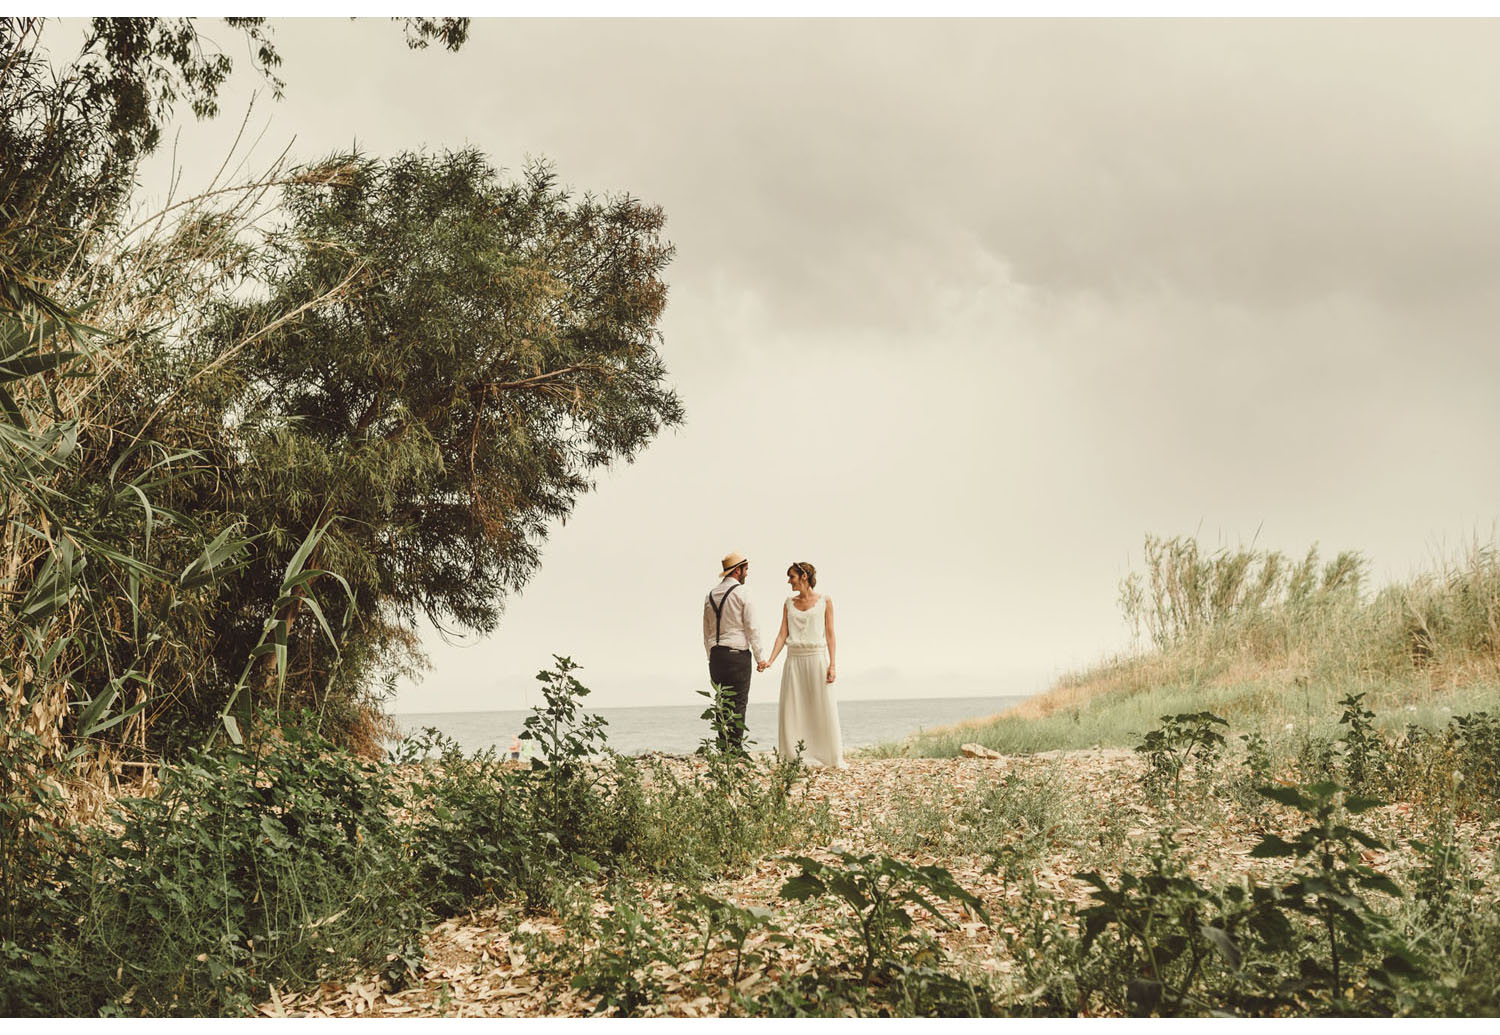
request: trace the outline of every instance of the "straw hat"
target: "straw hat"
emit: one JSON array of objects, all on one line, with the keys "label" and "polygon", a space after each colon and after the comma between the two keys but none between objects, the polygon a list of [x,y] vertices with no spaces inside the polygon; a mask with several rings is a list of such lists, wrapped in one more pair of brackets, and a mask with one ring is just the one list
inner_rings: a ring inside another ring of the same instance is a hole
[{"label": "straw hat", "polygon": [[727,576],[732,570],[742,564],[746,563],[747,559],[740,552],[731,552],[723,558],[721,574],[721,577]]}]

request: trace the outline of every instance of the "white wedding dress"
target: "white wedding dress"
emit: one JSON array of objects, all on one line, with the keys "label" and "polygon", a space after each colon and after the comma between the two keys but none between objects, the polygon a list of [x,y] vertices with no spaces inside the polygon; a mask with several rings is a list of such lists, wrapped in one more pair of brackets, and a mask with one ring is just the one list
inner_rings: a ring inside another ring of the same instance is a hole
[{"label": "white wedding dress", "polygon": [[828,598],[824,594],[809,611],[800,611],[790,599],[785,605],[788,632],[780,695],[778,722],[778,750],[783,758],[796,757],[798,741],[802,742],[802,760],[810,766],[845,768],[836,699],[826,678],[829,661],[827,652],[825,615]]}]

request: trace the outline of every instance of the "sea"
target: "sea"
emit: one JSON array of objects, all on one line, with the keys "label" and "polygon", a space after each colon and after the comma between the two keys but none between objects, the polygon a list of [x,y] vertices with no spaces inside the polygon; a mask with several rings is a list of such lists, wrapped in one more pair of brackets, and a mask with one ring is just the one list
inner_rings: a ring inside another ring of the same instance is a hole
[{"label": "sea", "polygon": [[[840,701],[838,709],[845,750],[901,740],[911,734],[967,719],[987,717],[1008,709],[1029,695]],[[648,753],[689,754],[711,735],[708,722],[701,717],[707,702],[697,705],[585,709],[606,721],[607,747],[625,756]],[[432,727],[453,738],[467,753],[493,747],[502,752],[509,749],[512,738],[521,731],[530,711],[509,710],[468,712],[404,713],[393,716],[405,734]],[[777,738],[777,702],[751,702],[747,710],[747,746],[751,751],[775,749]]]}]

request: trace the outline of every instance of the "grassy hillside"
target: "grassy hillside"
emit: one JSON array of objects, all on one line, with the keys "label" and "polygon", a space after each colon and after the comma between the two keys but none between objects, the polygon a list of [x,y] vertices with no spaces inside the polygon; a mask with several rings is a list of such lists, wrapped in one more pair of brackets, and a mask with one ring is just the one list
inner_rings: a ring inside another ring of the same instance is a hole
[{"label": "grassy hillside", "polygon": [[1379,728],[1394,736],[1409,724],[1442,727],[1455,714],[1500,708],[1500,564],[1494,544],[1475,544],[1464,556],[1420,576],[1370,592],[1365,589],[1367,564],[1357,553],[1344,553],[1321,565],[1315,547],[1295,563],[1275,551],[1223,550],[1207,555],[1194,540],[1146,538],[1146,568],[1121,581],[1121,608],[1143,649],[1062,679],[1053,689],[991,719],[919,734],[901,745],[881,745],[874,754],[954,755],[963,743],[975,742],[1008,753],[1104,746],[1132,747],[1165,715],[1207,709],[1227,719],[1235,733],[1260,732],[1278,753],[1290,754],[1331,733],[1340,715],[1339,699],[1362,692]]}]

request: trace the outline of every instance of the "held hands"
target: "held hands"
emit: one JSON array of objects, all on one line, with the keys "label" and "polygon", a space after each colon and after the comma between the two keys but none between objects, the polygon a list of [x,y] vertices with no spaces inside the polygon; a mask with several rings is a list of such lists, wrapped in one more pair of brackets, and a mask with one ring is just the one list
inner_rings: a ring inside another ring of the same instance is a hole
[{"label": "held hands", "polygon": [[757,664],[757,672],[763,672],[770,666],[771,662],[769,661],[762,661]]}]

